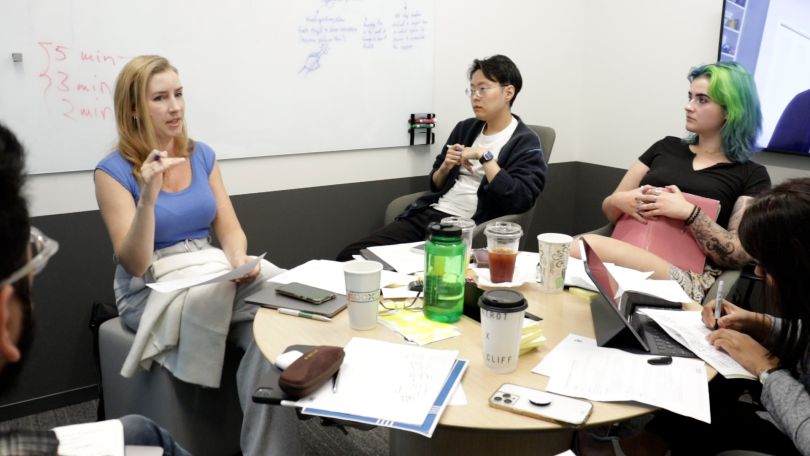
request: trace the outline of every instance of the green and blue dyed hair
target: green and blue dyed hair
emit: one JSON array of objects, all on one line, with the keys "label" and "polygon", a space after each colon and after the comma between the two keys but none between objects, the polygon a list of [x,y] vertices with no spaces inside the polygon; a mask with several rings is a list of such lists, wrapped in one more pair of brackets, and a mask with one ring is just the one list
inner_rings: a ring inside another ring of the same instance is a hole
[{"label": "green and blue dyed hair", "polygon": [[[755,140],[761,128],[762,117],[758,95],[753,77],[743,66],[735,62],[721,62],[693,68],[690,72],[688,78],[690,82],[703,76],[709,80],[708,94],[710,98],[724,109],[726,116],[721,135],[725,155],[733,162],[746,162],[754,154]],[[684,139],[688,143],[693,144],[697,143],[699,139],[697,134],[693,134]]]}]

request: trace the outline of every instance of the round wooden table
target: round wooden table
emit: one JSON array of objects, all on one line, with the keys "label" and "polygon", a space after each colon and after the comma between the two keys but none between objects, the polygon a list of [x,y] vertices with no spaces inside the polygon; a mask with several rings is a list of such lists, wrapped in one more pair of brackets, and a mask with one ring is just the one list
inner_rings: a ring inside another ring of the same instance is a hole
[{"label": "round wooden table", "polygon": [[[539,349],[521,356],[517,370],[508,374],[496,374],[489,370],[483,363],[481,327],[478,323],[464,316],[456,324],[461,332],[460,336],[430,344],[428,348],[459,350],[458,358],[470,361],[461,383],[467,398],[467,405],[447,407],[431,439],[413,433],[391,430],[391,454],[480,454],[490,456],[498,454],[558,454],[570,447],[574,429],[493,408],[488,405],[488,399],[502,384],[507,382],[544,390],[548,379],[531,371],[555,345],[571,333],[594,338],[589,300],[582,295],[569,292],[546,294],[539,291],[539,285],[531,283],[518,288],[528,300],[530,312],[544,319],[540,322],[546,340]],[[280,314],[276,310],[260,309],[254,321],[254,333],[258,346],[268,359],[273,360],[292,344],[344,346],[353,337],[371,338],[404,344],[402,337],[381,324],[369,331],[356,331],[349,328],[347,311],[341,312],[329,323]],[[626,420],[653,411],[654,407],[628,402],[593,402],[594,408],[586,427]]]}]

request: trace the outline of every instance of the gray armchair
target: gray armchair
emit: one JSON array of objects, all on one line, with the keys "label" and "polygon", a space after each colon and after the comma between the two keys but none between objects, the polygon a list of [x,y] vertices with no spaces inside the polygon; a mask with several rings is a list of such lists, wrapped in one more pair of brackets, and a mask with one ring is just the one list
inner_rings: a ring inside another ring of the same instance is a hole
[{"label": "gray armchair", "polygon": [[240,455],[240,435],[242,416],[235,383],[235,373],[242,355],[241,350],[229,344],[225,359],[221,387],[216,389],[193,385],[174,378],[172,374],[161,366],[154,364],[149,372],[140,370],[131,378],[121,377],[120,370],[134,340],[134,333],[125,327],[120,318],[113,318],[103,323],[99,329],[99,344],[102,386],[105,414],[109,418],[130,414],[139,414],[147,416],[169,431],[178,442],[193,455]]},{"label": "gray armchair", "polygon": [[[428,191],[423,191],[401,196],[391,201],[386,208],[384,216],[384,225],[393,222],[396,217],[405,210],[407,206],[421,197],[428,194]],[[517,223],[523,228],[524,235],[521,241],[521,248],[525,243],[537,204],[535,200],[535,204],[528,210],[522,213],[505,215],[489,221],[507,221]],[[528,125],[540,138],[544,153],[544,157],[547,164],[549,161],[556,137],[556,133],[554,129],[546,126]],[[486,223],[476,226],[473,237],[473,247],[476,248],[485,246],[486,239],[483,233]]]}]

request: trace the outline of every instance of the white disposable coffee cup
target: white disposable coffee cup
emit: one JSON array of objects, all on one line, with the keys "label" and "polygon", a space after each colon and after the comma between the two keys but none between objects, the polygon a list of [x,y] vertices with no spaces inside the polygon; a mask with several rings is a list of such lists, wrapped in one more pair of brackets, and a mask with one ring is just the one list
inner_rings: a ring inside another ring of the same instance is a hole
[{"label": "white disposable coffee cup", "polygon": [[499,289],[485,292],[479,300],[483,338],[483,351],[485,366],[497,373],[510,373],[517,368],[524,316],[528,305],[522,294],[516,291],[507,289]]},{"label": "white disposable coffee cup", "polygon": [[539,260],[537,270],[537,281],[540,285],[541,292],[550,293],[557,293],[562,291],[564,287],[566,269],[569,256],[570,245],[573,240],[572,236],[556,233],[544,233],[537,236],[538,244]]},{"label": "white disposable coffee cup", "polygon": [[354,260],[344,264],[344,271],[350,328],[358,330],[371,330],[377,325],[377,315],[380,298],[381,272],[382,266],[378,261]]}]

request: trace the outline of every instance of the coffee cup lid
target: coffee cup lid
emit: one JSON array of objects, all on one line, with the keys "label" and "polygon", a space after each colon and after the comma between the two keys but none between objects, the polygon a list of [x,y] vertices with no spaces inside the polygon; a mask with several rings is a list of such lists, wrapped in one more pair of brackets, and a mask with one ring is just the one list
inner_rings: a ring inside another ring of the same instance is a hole
[{"label": "coffee cup lid", "polygon": [[492,222],[487,225],[484,230],[485,234],[489,237],[493,237],[507,239],[519,239],[523,234],[522,229],[520,225],[512,222],[496,221],[498,222]]},{"label": "coffee cup lid", "polygon": [[512,290],[491,290],[484,293],[478,301],[478,305],[483,309],[495,312],[509,313],[523,311],[528,307],[528,305],[523,295],[519,292]]}]

